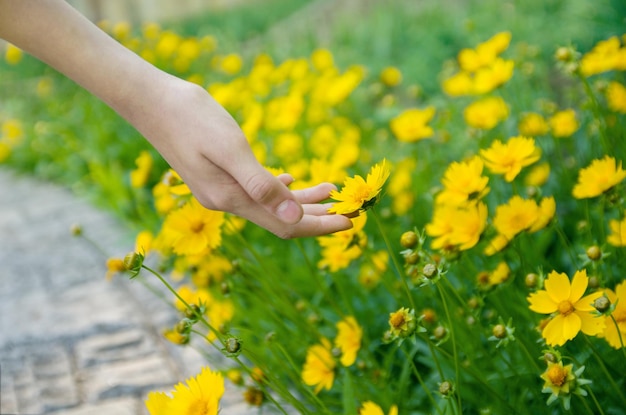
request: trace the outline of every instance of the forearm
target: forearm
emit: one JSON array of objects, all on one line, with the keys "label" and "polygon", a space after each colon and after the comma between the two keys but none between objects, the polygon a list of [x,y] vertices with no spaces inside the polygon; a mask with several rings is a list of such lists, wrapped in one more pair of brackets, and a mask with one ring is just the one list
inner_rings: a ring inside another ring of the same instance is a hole
[{"label": "forearm", "polygon": [[0,0],[0,36],[41,60],[76,82],[102,100],[133,124],[140,124],[146,111],[146,106],[159,100],[166,89],[164,83],[170,82],[171,77],[143,60],[113,39],[62,0]]}]

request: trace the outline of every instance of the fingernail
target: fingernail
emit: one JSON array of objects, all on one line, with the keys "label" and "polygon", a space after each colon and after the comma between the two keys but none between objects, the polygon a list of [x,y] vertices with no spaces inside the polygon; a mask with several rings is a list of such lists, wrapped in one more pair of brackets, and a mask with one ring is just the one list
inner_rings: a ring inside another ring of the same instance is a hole
[{"label": "fingernail", "polygon": [[289,199],[284,201],[280,204],[276,210],[276,215],[284,222],[292,224],[297,222],[301,219],[303,211],[299,204],[292,200]]}]

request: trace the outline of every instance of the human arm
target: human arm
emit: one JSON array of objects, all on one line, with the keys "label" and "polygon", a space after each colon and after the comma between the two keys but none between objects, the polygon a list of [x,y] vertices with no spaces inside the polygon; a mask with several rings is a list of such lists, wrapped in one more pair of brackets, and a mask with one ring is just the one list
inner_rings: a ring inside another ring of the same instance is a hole
[{"label": "human arm", "polygon": [[161,154],[174,170],[178,172],[200,202],[207,208],[230,212],[250,220],[284,238],[322,235],[351,227],[351,220],[339,215],[327,215],[324,206],[317,203],[328,197],[332,185],[324,184],[300,191],[291,192],[287,187],[291,179],[286,174],[276,179],[260,165],[254,156],[243,133],[233,118],[202,88],[161,71],[118,43],[62,0],[0,0],[0,36],[53,67],[98,97],[134,126]]}]

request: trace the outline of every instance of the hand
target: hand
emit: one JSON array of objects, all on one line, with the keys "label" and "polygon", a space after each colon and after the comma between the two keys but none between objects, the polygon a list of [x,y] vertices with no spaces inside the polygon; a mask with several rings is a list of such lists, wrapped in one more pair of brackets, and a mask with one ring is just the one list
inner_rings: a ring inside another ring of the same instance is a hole
[{"label": "hand", "polygon": [[245,218],[265,228],[281,238],[317,236],[351,228],[353,223],[345,216],[326,213],[328,205],[318,203],[328,198],[335,185],[325,183],[309,188],[292,192],[286,187],[294,180],[287,174],[275,177],[259,164],[253,154],[243,133],[235,121],[203,88],[169,76],[161,86],[162,98],[158,103],[158,111],[154,108],[157,104],[151,103],[130,120],[155,147],[184,180],[200,203],[210,209],[229,212]]}]

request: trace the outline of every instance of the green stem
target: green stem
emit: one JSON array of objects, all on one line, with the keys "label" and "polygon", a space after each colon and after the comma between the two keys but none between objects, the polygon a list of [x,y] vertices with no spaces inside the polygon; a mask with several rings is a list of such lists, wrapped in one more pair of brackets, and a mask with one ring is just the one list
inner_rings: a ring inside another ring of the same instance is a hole
[{"label": "green stem", "polygon": [[626,398],[623,393],[623,392],[616,383],[614,379],[611,375],[603,361],[599,355],[597,351],[590,340],[589,340],[587,336],[583,336],[589,346],[593,352],[593,354],[601,369],[605,376],[608,380],[611,385],[614,389],[617,395],[623,403],[626,408]]},{"label": "green stem", "polygon": [[412,309],[415,310],[415,304],[412,296],[410,290],[405,274],[399,264],[395,253],[392,249],[388,238],[376,211],[373,207],[371,211],[374,218],[377,226],[382,237],[384,241],[388,252],[392,260],[396,274],[402,283]]},{"label": "green stem", "polygon": [[616,328],[617,333],[619,338],[620,343],[622,352],[626,360],[626,350],[620,328],[616,320],[612,314],[610,316]]},{"label": "green stem", "polygon": [[[600,404],[592,390],[588,385],[585,389],[591,397],[600,415],[604,415],[604,412],[601,405]],[[585,403],[585,407],[586,406],[590,413],[594,413],[587,405],[585,400],[581,395],[581,401],[582,399]]]},{"label": "green stem", "polygon": [[455,375],[456,381],[455,394],[457,398],[458,409],[462,412],[461,392],[460,384],[461,384],[459,372],[459,364],[458,353],[456,343],[455,331],[453,327],[453,324],[450,312],[447,303],[446,297],[444,294],[443,289],[438,282],[437,288],[440,295],[446,316],[449,324],[452,343],[454,364],[455,368]]},{"label": "green stem", "polygon": [[438,413],[442,415],[441,409],[435,400],[433,395],[429,388],[428,388],[419,371],[415,365],[413,358],[418,349],[416,348],[410,355],[406,350],[402,350],[405,355],[406,359],[411,362],[411,368],[422,388],[426,393],[430,401],[434,408],[436,408]]},{"label": "green stem", "polygon": [[[143,264],[142,263],[142,267],[157,277],[166,287],[172,294],[174,294],[179,301],[184,304],[186,308],[193,311],[193,309],[178,293],[161,275],[160,273]],[[216,335],[217,338],[223,346],[224,344],[221,333],[210,324],[201,313],[196,313],[196,317],[212,332]]]}]

